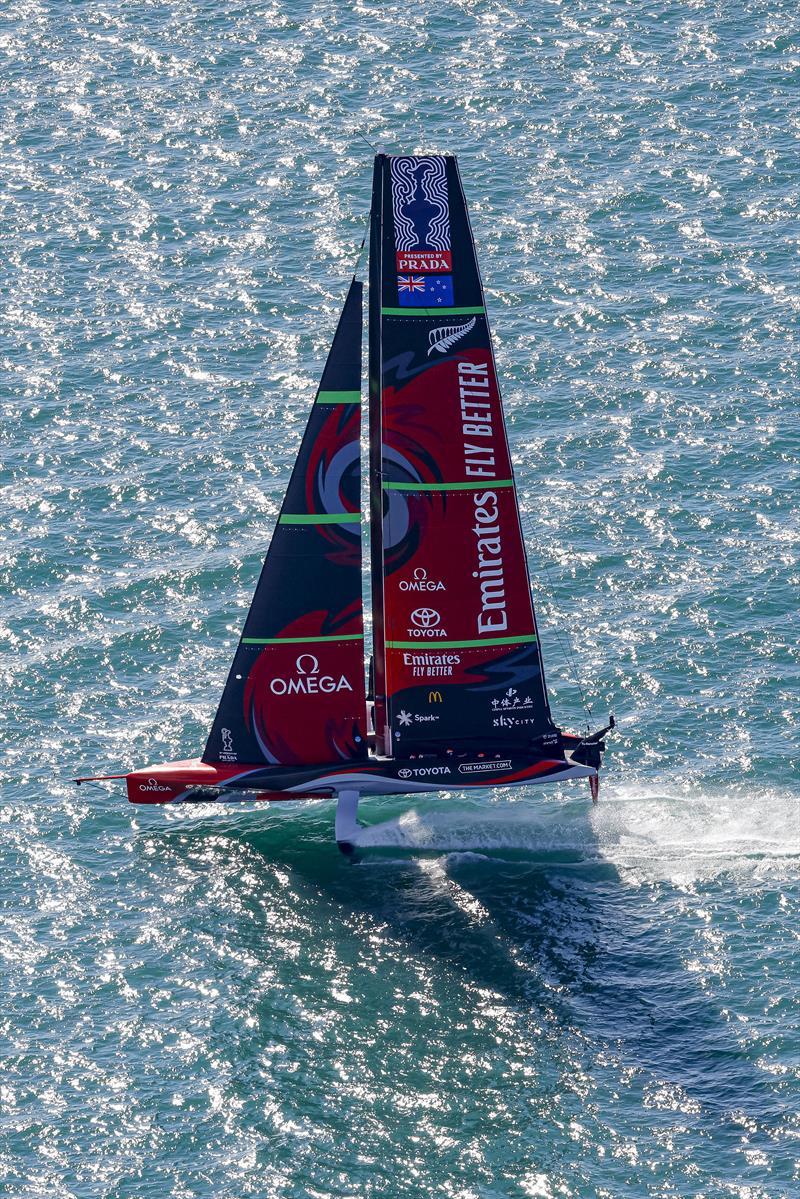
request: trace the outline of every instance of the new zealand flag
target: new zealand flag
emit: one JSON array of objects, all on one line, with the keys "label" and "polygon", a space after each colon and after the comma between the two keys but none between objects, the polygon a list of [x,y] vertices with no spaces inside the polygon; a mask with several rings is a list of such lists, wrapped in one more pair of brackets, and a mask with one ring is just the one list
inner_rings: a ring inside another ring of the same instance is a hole
[{"label": "new zealand flag", "polygon": [[398,275],[398,297],[400,307],[453,307],[453,275],[445,274],[436,276],[420,275]]}]

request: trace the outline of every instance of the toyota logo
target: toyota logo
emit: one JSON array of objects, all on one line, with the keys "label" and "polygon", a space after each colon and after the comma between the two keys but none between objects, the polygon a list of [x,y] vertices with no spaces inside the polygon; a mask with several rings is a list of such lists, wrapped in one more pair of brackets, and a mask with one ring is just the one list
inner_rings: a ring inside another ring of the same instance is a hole
[{"label": "toyota logo", "polygon": [[401,768],[398,772],[399,777],[403,778],[407,778],[411,776],[412,772],[409,768]]},{"label": "toyota logo", "polygon": [[441,619],[440,615],[437,611],[430,608],[420,608],[413,611],[411,615],[411,620],[417,627],[424,628],[433,628],[439,625]]}]

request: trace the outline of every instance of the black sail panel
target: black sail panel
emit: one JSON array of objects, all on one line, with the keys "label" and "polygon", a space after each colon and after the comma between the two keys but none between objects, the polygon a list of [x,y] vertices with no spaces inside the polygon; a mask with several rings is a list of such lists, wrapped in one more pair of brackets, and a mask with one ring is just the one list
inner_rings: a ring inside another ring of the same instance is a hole
[{"label": "black sail panel", "polygon": [[360,459],[362,284],[352,281],[244,629],[202,759],[207,763],[259,763],[308,765],[366,758],[366,705],[364,671],[361,564]]},{"label": "black sail panel", "polygon": [[375,497],[379,494],[383,520],[372,550],[380,586],[375,625],[376,728],[379,749],[398,755],[463,749],[534,750],[551,753],[561,742],[550,717],[514,483],[481,281],[456,159],[448,156],[377,157],[373,193],[370,337],[378,342],[371,356],[371,435],[375,456],[370,483]]}]

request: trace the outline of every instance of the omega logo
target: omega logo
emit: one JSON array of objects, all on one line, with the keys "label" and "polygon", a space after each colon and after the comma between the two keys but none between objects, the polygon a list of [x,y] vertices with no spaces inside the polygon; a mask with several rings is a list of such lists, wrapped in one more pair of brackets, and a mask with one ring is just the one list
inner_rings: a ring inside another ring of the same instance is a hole
[{"label": "omega logo", "polygon": [[416,567],[413,572],[413,580],[401,580],[399,584],[399,589],[404,592],[413,591],[442,591],[446,590],[445,585],[439,580],[434,581],[428,578],[427,571],[424,567]]},{"label": "omega logo", "polygon": [[269,685],[272,693],[277,696],[300,693],[305,694],[328,693],[354,690],[343,674],[337,681],[333,676],[319,673],[319,661],[313,654],[305,653],[296,658],[296,676],[287,680],[279,677],[271,680]]}]

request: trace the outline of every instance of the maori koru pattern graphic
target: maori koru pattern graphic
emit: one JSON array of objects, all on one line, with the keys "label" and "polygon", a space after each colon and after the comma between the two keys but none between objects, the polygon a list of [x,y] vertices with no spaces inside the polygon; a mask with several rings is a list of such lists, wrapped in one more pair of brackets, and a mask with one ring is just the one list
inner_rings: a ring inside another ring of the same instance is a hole
[{"label": "maori koru pattern graphic", "polygon": [[396,251],[449,251],[451,247],[447,186],[444,159],[440,157],[405,157],[391,159],[392,195]]}]

